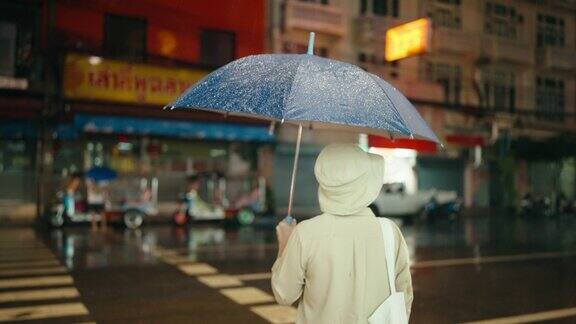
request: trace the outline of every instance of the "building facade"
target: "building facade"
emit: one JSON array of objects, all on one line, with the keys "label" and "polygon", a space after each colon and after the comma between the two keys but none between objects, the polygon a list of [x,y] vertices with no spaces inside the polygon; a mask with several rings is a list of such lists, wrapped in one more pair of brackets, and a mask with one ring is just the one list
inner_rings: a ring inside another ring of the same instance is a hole
[{"label": "building facade", "polygon": [[96,166],[109,166],[117,171],[123,181],[135,180],[158,181],[158,200],[166,203],[166,213],[178,200],[178,193],[185,189],[186,176],[203,172],[228,175],[243,186],[271,173],[260,160],[271,152],[270,144],[273,140],[266,125],[242,118],[225,118],[209,113],[181,111],[163,111],[163,107],[189,86],[216,68],[243,56],[262,53],[265,47],[266,9],[264,1],[245,0],[235,1],[147,1],[136,5],[128,1],[14,1],[0,4],[0,34],[9,46],[1,49],[0,87],[4,88],[0,94],[0,191],[1,205],[14,216],[14,205],[24,210],[20,214],[33,215],[35,202],[45,208],[69,175]]},{"label": "building facade", "polygon": [[[471,1],[449,0],[306,0],[271,1],[270,44],[274,52],[304,53],[309,31],[317,32],[316,54],[353,63],[391,83],[409,98],[444,142],[446,149],[430,150],[427,144],[390,143],[381,139],[372,139],[371,143],[378,146],[415,148],[418,152],[415,167],[414,186],[419,189],[437,188],[457,191],[467,206],[506,206],[516,204],[521,196],[528,192],[541,194],[562,191],[574,196],[574,180],[558,174],[572,174],[574,167],[569,155],[551,160],[536,160],[518,155],[514,148],[528,142],[573,135],[576,130],[574,115],[576,108],[576,3],[572,1],[514,1],[480,0]],[[431,42],[427,53],[390,62],[384,59],[386,31],[391,27],[423,17],[431,19]]]}]

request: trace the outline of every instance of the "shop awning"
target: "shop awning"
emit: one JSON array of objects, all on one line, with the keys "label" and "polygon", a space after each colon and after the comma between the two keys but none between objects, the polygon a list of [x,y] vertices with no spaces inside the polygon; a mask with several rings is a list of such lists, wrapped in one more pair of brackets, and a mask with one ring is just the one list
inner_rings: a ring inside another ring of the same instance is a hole
[{"label": "shop awning", "polygon": [[452,135],[447,135],[446,138],[446,142],[450,144],[462,146],[466,147],[485,146],[485,141],[484,137],[480,136],[468,135],[462,135],[454,134]]},{"label": "shop awning", "polygon": [[33,122],[27,121],[12,121],[8,122],[0,122],[0,138],[11,139],[22,139],[35,138],[37,135],[37,129]]},{"label": "shop awning", "polygon": [[422,153],[437,153],[437,144],[431,141],[419,139],[398,139],[392,140],[384,137],[378,136],[368,135],[368,143],[370,147],[391,148],[397,148],[412,149]]},{"label": "shop awning", "polygon": [[215,140],[234,141],[246,141],[269,142],[274,141],[274,136],[269,133],[267,127],[261,126],[248,125],[225,123],[215,123],[194,121],[161,119],[161,120],[146,118],[77,114],[74,118],[74,127],[82,132],[93,133],[98,133],[148,135],[165,136],[183,138]]},{"label": "shop awning", "polygon": [[[32,121],[25,121],[20,121],[0,122],[0,138],[7,139],[36,139],[38,135],[38,127],[36,123]],[[53,130],[52,138],[59,139],[73,139],[77,137],[77,130],[72,125],[66,124],[59,124]]]}]

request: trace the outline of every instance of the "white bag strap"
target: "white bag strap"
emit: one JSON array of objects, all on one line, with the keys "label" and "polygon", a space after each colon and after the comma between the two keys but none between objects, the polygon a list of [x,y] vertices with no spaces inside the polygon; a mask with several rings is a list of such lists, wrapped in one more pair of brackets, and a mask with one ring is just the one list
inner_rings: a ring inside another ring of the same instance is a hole
[{"label": "white bag strap", "polygon": [[382,234],[385,253],[386,261],[386,265],[388,270],[388,274],[389,286],[391,290],[391,294],[396,293],[395,282],[395,243],[393,230],[393,226],[390,220],[383,218],[378,218],[379,222],[380,222]]}]

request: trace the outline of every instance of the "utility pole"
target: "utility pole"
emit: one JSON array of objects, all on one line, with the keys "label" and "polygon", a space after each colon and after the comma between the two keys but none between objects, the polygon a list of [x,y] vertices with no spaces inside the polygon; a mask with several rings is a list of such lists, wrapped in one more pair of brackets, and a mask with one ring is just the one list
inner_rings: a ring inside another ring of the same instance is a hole
[{"label": "utility pole", "polygon": [[39,113],[37,123],[38,127],[37,142],[37,163],[36,161],[37,175],[36,220],[41,223],[48,199],[48,188],[52,167],[53,156],[52,155],[52,124],[48,121],[52,118],[55,105],[54,101],[57,90],[57,80],[56,76],[57,72],[57,55],[55,47],[54,35],[55,15],[56,4],[55,0],[46,0],[44,5],[45,23],[42,27],[45,32],[45,40],[43,48],[43,65],[44,73],[43,84],[44,94],[43,107]]}]

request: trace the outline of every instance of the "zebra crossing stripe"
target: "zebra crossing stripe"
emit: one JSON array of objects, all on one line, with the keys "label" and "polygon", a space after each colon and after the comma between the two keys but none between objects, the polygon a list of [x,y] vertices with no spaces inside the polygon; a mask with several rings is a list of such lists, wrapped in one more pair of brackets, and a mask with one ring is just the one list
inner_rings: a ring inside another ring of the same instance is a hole
[{"label": "zebra crossing stripe", "polygon": [[291,306],[273,305],[264,305],[262,306],[254,306],[250,308],[250,310],[266,320],[271,323],[277,324],[294,323],[296,320],[297,312],[296,308]]},{"label": "zebra crossing stripe", "polygon": [[0,303],[14,302],[25,301],[33,301],[54,299],[73,298],[79,297],[79,293],[76,288],[72,287],[68,287],[64,288],[42,289],[4,292],[0,293]]},{"label": "zebra crossing stripe", "polygon": [[0,309],[0,322],[11,322],[19,320],[26,320],[50,318],[71,316],[88,315],[88,311],[82,303],[66,303],[62,304],[58,304],[34,306],[19,307]]},{"label": "zebra crossing stripe", "polygon": [[268,273],[252,273],[237,275],[235,277],[240,280],[245,281],[249,281],[264,280],[271,279],[272,275],[269,271]]},{"label": "zebra crossing stripe", "polygon": [[181,255],[166,255],[161,259],[168,263],[176,265],[179,264],[193,263],[197,260],[195,256]]},{"label": "zebra crossing stripe", "polygon": [[256,304],[270,302],[274,301],[273,297],[267,293],[257,288],[253,287],[241,287],[239,288],[229,288],[220,290],[220,294],[221,293],[230,299],[239,304],[243,305]]},{"label": "zebra crossing stripe", "polygon": [[236,278],[232,276],[223,274],[219,274],[217,275],[212,275],[202,276],[196,277],[199,281],[212,288],[220,288],[237,286],[241,286],[242,282]]},{"label": "zebra crossing stripe", "polygon": [[4,246],[0,251],[0,257],[5,256],[18,255],[22,254],[35,255],[53,255],[52,251],[48,249],[43,247],[41,248],[36,248],[32,249],[28,248],[14,248],[6,249]]},{"label": "zebra crossing stripe", "polygon": [[[576,307],[574,308],[570,308],[547,311],[540,312],[536,313],[513,316],[472,322],[466,324],[497,324],[520,323],[529,323],[547,321],[563,318],[576,316]],[[573,323],[576,321],[571,321],[569,322]]]},{"label": "zebra crossing stripe", "polygon": [[8,288],[31,287],[47,286],[60,285],[69,285],[73,284],[73,280],[71,276],[67,275],[62,275],[58,276],[53,276],[31,277],[27,278],[5,279],[0,279],[0,288]]},{"label": "zebra crossing stripe", "polygon": [[198,263],[194,264],[187,264],[178,266],[179,270],[191,276],[201,275],[214,274],[218,272],[217,269],[216,269],[209,265],[205,263]]},{"label": "zebra crossing stripe", "polygon": [[45,275],[53,274],[57,274],[66,273],[67,269],[62,266],[55,266],[57,267],[40,268],[36,268],[14,269],[0,269],[0,276],[21,276],[26,275],[47,274]]},{"label": "zebra crossing stripe", "polygon": [[3,257],[0,256],[0,263],[18,262],[33,261],[42,261],[53,260],[55,259],[53,255],[11,255],[13,256]]},{"label": "zebra crossing stripe", "polygon": [[10,262],[0,263],[0,269],[22,268],[40,267],[49,266],[56,266],[61,265],[59,261],[55,259],[51,260],[29,261],[24,261]]}]

